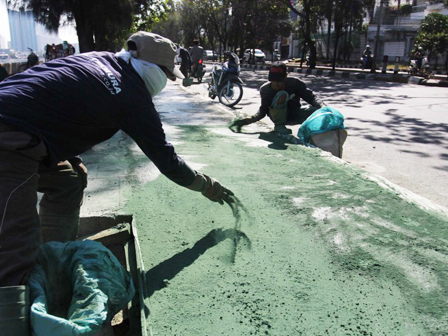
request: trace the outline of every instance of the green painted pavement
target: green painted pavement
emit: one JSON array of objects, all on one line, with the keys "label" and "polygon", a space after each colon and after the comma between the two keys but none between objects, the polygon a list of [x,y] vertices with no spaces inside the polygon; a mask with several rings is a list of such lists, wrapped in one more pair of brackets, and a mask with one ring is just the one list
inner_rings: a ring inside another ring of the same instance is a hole
[{"label": "green painted pavement", "polygon": [[[216,178],[233,191],[240,201],[234,208],[210,202],[200,194],[179,187],[158,173],[126,136],[118,135],[111,146],[98,149],[95,153],[106,160],[97,160],[103,167],[112,165],[115,160],[128,167],[118,179],[104,173],[104,180],[118,184],[120,202],[109,205],[113,212],[133,214],[137,225],[145,265],[148,330],[149,335],[382,335],[448,335],[447,275],[448,253],[447,211],[434,204],[318,150],[287,143],[261,124],[248,126],[243,134],[232,133],[225,126],[232,116],[221,106],[184,91],[171,83],[155,102],[164,123],[168,138],[174,143],[177,151],[192,167]],[[91,202],[108,195],[110,185],[87,194]]]}]

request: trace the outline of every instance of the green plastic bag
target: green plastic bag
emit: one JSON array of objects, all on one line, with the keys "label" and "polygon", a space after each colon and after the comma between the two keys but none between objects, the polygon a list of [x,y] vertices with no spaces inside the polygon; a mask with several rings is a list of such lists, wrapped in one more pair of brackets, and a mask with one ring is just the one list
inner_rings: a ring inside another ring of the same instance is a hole
[{"label": "green plastic bag", "polygon": [[124,269],[114,255],[98,241],[81,241],[64,243],[52,242],[42,245],[37,263],[30,277],[30,293],[31,309],[30,318],[32,330],[34,336],[62,335],[67,336],[93,336],[99,331],[105,322],[110,322],[114,315],[125,307],[134,295],[135,291],[130,274]]},{"label": "green plastic bag", "polygon": [[299,129],[297,136],[304,142],[309,143],[312,135],[325,133],[332,130],[341,129],[345,129],[344,120],[344,116],[340,112],[333,108],[327,106],[317,110],[306,119],[303,123]]}]

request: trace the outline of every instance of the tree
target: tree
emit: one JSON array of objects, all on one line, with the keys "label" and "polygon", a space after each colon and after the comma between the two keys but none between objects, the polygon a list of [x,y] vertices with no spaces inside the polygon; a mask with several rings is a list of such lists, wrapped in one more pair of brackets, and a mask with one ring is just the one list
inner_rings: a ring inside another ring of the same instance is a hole
[{"label": "tree", "polygon": [[151,31],[155,24],[165,21],[168,13],[173,13],[175,6],[174,0],[133,0],[133,4],[134,3],[132,32],[143,31]]},{"label": "tree", "polygon": [[[443,15],[438,13],[431,13],[425,17],[420,26],[416,39],[415,48],[421,46],[428,52],[430,57],[436,57],[436,67],[437,65],[437,60],[440,55],[442,55],[448,51],[448,16]],[[447,67],[448,61],[448,52],[445,63],[445,67]]]},{"label": "tree", "polygon": [[310,54],[309,64],[310,68],[315,68],[316,64],[316,50],[315,41],[312,39],[311,34],[316,32],[317,28],[315,25],[318,20],[312,19],[313,14],[316,13],[316,9],[315,5],[317,2],[317,0],[302,0],[298,2],[301,6],[301,10],[299,10],[295,3],[289,0],[278,0],[281,2],[297,15],[299,16],[302,21],[300,26],[301,28],[301,32],[304,38],[306,46],[309,48]]},{"label": "tree", "polygon": [[289,35],[292,28],[292,24],[289,18],[289,11],[287,6],[280,1],[264,0],[257,0],[253,1],[247,0],[241,0],[232,2],[232,8],[234,8],[235,19],[241,24],[237,27],[241,29],[233,31],[239,37],[239,46],[242,51],[247,48],[255,49],[260,48],[273,52],[273,43],[279,35],[285,36]]},{"label": "tree", "polygon": [[194,39],[198,39],[200,44],[203,45],[203,37],[201,33],[203,27],[203,23],[206,19],[201,10],[201,1],[197,0],[182,0],[181,5],[177,9],[181,11],[182,15],[181,24],[183,28],[184,32],[184,42],[186,46],[191,46]]},{"label": "tree", "polygon": [[[202,45],[207,48],[214,49],[219,45],[226,49],[236,51],[239,47],[241,56],[245,48],[261,48],[272,51],[274,42],[279,34],[289,34],[291,27],[287,7],[277,1],[267,0],[213,0],[209,1],[197,0],[182,0],[176,9],[182,13],[180,21],[183,32],[183,41],[190,44],[193,38],[199,38]],[[168,21],[173,19],[168,17]]]},{"label": "tree", "polygon": [[326,55],[328,61],[330,58],[330,50],[331,42],[330,44],[331,38],[331,26],[333,14],[333,0],[326,0],[324,5],[323,12],[323,16],[326,18],[327,22],[327,50]]},{"label": "tree", "polygon": [[[228,44],[230,29],[232,21],[232,13],[231,2],[228,0],[218,1],[214,0],[214,1],[204,1],[204,12],[207,16],[205,19],[204,25],[207,37],[211,47],[214,51],[216,48],[216,43],[219,42],[220,46],[226,50]],[[220,50],[221,55],[222,50]]]},{"label": "tree", "polygon": [[337,9],[337,14],[334,18],[334,23],[335,41],[333,59],[333,69],[335,68],[339,39],[344,36],[344,40],[340,49],[340,54],[342,54],[345,61],[348,61],[353,48],[352,35],[353,29],[360,33],[362,32],[363,13],[366,3],[361,0],[337,0],[333,3]]},{"label": "tree", "polygon": [[[160,15],[153,20],[151,24],[151,31],[158,34],[168,38],[174,42],[183,45],[183,40],[184,32],[182,26],[182,18],[181,11],[177,10],[178,2],[168,1],[166,4],[166,8],[163,12],[163,15]],[[148,29],[133,28],[137,31],[140,30],[150,30]]]},{"label": "tree", "polygon": [[138,13],[140,22],[150,22],[151,14],[157,14],[163,0],[97,0],[93,1],[85,0],[8,0],[7,2],[9,7],[32,11],[37,22],[42,23],[50,32],[57,32],[62,18],[66,17],[66,23],[75,21],[81,52],[96,50],[114,50],[120,47],[127,36],[130,33],[133,22],[133,15]]}]

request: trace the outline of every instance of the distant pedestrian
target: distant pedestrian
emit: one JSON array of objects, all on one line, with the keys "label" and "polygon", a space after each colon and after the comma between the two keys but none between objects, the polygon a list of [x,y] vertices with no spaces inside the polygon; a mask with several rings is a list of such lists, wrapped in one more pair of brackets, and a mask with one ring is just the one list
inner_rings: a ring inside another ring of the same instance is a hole
[{"label": "distant pedestrian", "polygon": [[425,53],[422,46],[419,46],[415,53],[414,52],[414,56],[416,60],[416,64],[418,69],[421,70],[422,68],[423,58],[425,57]]},{"label": "distant pedestrian", "polygon": [[[247,118],[234,120],[229,127],[236,132],[240,132],[242,127],[260,120],[268,115],[275,125],[274,131],[279,133],[290,134],[291,130],[285,127],[286,123],[300,124],[315,111],[324,105],[318,99],[312,91],[308,88],[304,82],[297,78],[287,77],[287,69],[285,64],[281,62],[274,62],[269,71],[268,81],[260,87],[261,105],[257,113],[252,116]],[[305,108],[300,104],[300,99],[305,100],[310,106]]]},{"label": "distant pedestrian", "polygon": [[186,78],[189,77],[189,71],[191,67],[191,58],[189,52],[184,48],[180,46],[178,48],[178,52],[179,56],[181,59],[181,63],[180,70],[181,72]]},{"label": "distant pedestrian", "polygon": [[[210,200],[221,204],[233,202],[232,192],[210,177],[194,170],[177,155],[174,148],[166,139],[159,115],[154,106],[153,98],[165,88],[168,78],[173,80],[184,77],[174,64],[176,46],[170,40],[153,33],[137,32],[127,40],[128,50],[117,53],[103,52],[91,52],[54,60],[32,67],[22,74],[11,76],[0,84],[0,300],[2,303],[9,286],[27,286],[29,276],[38,254],[40,227],[47,228],[57,240],[71,240],[76,238],[78,215],[87,178],[82,163],[76,157],[96,145],[107,140],[120,130],[128,134],[164,175],[176,184],[201,193]],[[40,224],[36,210],[37,190],[45,192],[39,207],[46,217]],[[18,307],[10,306],[12,312]],[[18,334],[10,330],[12,336]]]}]

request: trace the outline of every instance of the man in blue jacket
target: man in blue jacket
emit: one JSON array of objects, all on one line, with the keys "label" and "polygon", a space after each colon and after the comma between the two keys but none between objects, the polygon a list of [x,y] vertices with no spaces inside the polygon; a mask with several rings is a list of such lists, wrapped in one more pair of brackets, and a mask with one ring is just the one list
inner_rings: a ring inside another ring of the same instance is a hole
[{"label": "man in blue jacket", "polygon": [[27,285],[28,276],[34,265],[39,246],[39,217],[36,212],[37,190],[44,193],[40,206],[42,232],[47,232],[51,238],[42,237],[41,241],[54,240],[68,241],[76,238],[79,211],[87,178],[85,168],[77,156],[111,137],[120,130],[128,134],[165,176],[181,186],[200,192],[210,200],[221,203],[232,202],[233,193],[211,177],[191,169],[176,153],[172,145],[167,142],[161,121],[152,100],[165,86],[168,79],[184,78],[174,63],[176,47],[170,40],[156,34],[138,31],[128,39],[128,50],[115,54],[107,52],[93,52],[57,59],[31,68],[25,72],[10,77],[0,84],[0,302],[2,290],[10,286]]}]

